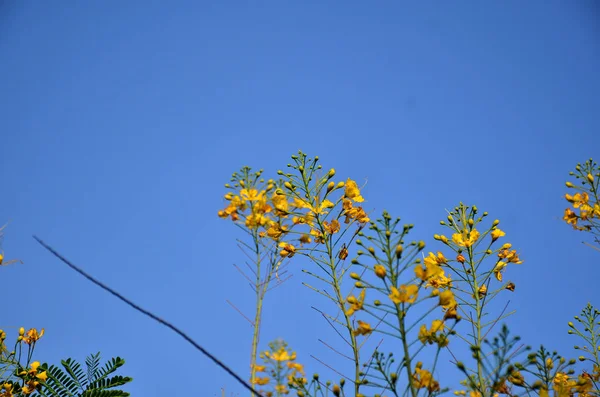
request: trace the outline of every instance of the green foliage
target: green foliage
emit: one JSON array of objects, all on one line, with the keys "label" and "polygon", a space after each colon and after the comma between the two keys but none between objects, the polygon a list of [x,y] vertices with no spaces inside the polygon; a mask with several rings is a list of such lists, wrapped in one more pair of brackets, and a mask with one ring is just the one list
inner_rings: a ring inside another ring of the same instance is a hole
[{"label": "green foliage", "polygon": [[[48,380],[43,386],[42,395],[56,397],[68,397],[72,396],[83,397],[128,397],[130,394],[124,391],[113,389],[132,381],[132,377],[125,377],[117,375],[109,376],[125,363],[125,360],[119,357],[110,359],[102,368],[100,365],[100,353],[90,355],[86,359],[87,372],[83,370],[81,364],[70,358],[61,362],[63,368],[53,365],[47,368]],[[48,367],[45,363],[43,367]]]}]

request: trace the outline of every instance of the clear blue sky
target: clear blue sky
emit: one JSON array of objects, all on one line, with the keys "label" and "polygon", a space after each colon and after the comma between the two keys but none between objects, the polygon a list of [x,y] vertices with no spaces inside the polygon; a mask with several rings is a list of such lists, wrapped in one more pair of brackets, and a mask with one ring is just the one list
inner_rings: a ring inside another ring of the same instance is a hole
[{"label": "clear blue sky", "polygon": [[[120,303],[63,266],[30,238],[35,233],[106,283],[183,328],[241,374],[247,370],[251,328],[225,301],[229,299],[249,314],[251,292],[231,264],[244,261],[234,243],[235,227],[215,216],[231,173],[246,164],[275,173],[300,148],[363,184],[368,210],[387,210],[416,225],[414,237],[426,239],[435,247],[431,235],[442,231],[438,223],[458,201],[475,204],[501,220],[508,239],[517,247],[526,263],[506,274],[517,283],[511,306],[518,309],[511,326],[529,344],[543,343],[573,357],[566,324],[589,300],[600,306],[600,295],[595,289],[600,272],[600,256],[580,243],[584,237],[562,223],[564,181],[575,164],[590,157],[600,158],[600,13],[592,1],[547,1],[428,2],[417,5],[400,2],[185,2],[132,1],[40,2],[2,2],[0,6],[0,174],[1,188],[0,223],[10,221],[3,247],[7,258],[21,258],[26,264],[2,268],[2,324],[13,336],[18,326],[47,328],[36,357],[51,363],[70,356],[80,359],[99,350],[106,358],[119,355],[128,360],[122,372],[136,379],[129,389],[135,396],[167,396],[173,382],[199,385],[186,395],[214,396],[225,386],[230,393],[242,391],[236,383],[177,336]],[[310,372],[329,373],[308,355],[320,353],[317,337],[336,338],[309,304],[325,304],[300,285],[306,263],[299,259],[290,267],[295,277],[267,297],[263,344],[281,335],[293,345]]]}]

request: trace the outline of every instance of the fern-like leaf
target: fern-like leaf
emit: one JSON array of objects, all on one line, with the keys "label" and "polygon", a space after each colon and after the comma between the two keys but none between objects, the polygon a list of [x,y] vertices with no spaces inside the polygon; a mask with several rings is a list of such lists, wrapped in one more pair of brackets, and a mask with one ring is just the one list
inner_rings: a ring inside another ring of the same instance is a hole
[{"label": "fern-like leaf", "polygon": [[87,388],[87,382],[83,369],[82,371],[81,364],[70,358],[66,360],[61,360],[61,363],[67,372],[73,380],[77,385],[82,392]]},{"label": "fern-like leaf", "polygon": [[90,384],[96,380],[96,378],[100,363],[100,353],[99,351],[96,355],[92,354],[86,358],[87,372],[87,376],[88,384]]}]

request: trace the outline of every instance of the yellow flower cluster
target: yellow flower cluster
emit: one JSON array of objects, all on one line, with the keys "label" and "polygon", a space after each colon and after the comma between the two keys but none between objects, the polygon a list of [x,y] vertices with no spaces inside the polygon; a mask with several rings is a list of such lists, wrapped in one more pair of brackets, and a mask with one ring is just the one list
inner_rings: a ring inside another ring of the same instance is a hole
[{"label": "yellow flower cluster", "polygon": [[279,340],[269,344],[270,349],[263,352],[259,355],[263,359],[264,365],[254,365],[254,370],[258,373],[264,373],[264,376],[258,376],[253,380],[254,385],[265,386],[273,382],[273,390],[265,390],[262,391],[266,397],[270,397],[274,395],[273,391],[278,395],[286,395],[290,393],[290,388],[300,387],[306,383],[305,372],[302,364],[295,362],[296,358],[296,353],[290,350],[285,342]]},{"label": "yellow flower cluster", "polygon": [[418,362],[416,365],[415,370],[412,377],[412,382],[414,387],[418,389],[427,389],[431,393],[435,392],[440,391],[440,386],[438,381],[434,379],[432,374],[428,370],[422,369],[422,363]]},{"label": "yellow flower cluster", "polygon": [[599,182],[600,176],[600,167],[591,159],[583,164],[577,164],[576,168],[576,172],[569,173],[580,181],[578,185],[574,185],[571,181],[565,183],[568,188],[575,189],[580,191],[572,195],[567,193],[564,198],[571,204],[571,207],[566,208],[564,212],[563,219],[566,223],[572,225],[573,228],[580,231],[591,231],[596,234],[600,233],[600,186]]},{"label": "yellow flower cluster", "polygon": [[27,371],[22,371],[17,375],[25,381],[25,385],[21,388],[21,393],[28,395],[33,393],[38,390],[40,385],[40,381],[45,382],[47,378],[47,374],[46,371],[40,372],[38,370],[40,364],[37,360],[31,364],[31,369]]},{"label": "yellow flower cluster", "polygon": [[[362,225],[371,221],[362,206],[355,206],[354,203],[360,203],[364,201],[357,183],[351,179],[335,184],[332,180],[328,183],[324,193],[321,185],[314,186],[314,190],[301,195],[290,174],[286,182],[260,179],[262,171],[251,173],[249,167],[245,167],[238,173],[234,173],[232,178],[233,186],[227,183],[226,187],[231,190],[223,197],[228,201],[228,205],[218,212],[218,216],[242,224],[250,231],[258,231],[258,237],[273,239],[278,245],[281,258],[291,258],[299,248],[294,241],[282,241],[286,235],[296,234],[299,245],[314,243],[323,244],[326,238],[341,231],[340,217],[344,217],[344,223],[348,224],[355,221]],[[328,221],[325,218],[339,203],[342,207],[338,216]],[[343,196],[334,200],[330,195],[333,191],[344,188]],[[291,230],[298,225],[308,226],[309,230],[301,233]],[[325,177],[327,181],[336,174],[332,169]],[[345,259],[348,253],[339,252],[340,258]],[[307,171],[300,167],[302,174]]]}]

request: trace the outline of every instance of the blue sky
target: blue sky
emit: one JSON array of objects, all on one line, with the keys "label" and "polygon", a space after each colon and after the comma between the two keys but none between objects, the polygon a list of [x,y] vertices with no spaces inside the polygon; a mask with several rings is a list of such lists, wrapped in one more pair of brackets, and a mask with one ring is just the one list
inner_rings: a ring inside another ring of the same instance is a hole
[{"label": "blue sky", "polygon": [[[444,231],[437,222],[460,201],[476,205],[498,219],[526,263],[512,269],[509,277],[518,284],[510,306],[518,309],[510,328],[528,343],[545,345],[575,357],[566,324],[589,301],[600,306],[598,254],[580,244],[584,237],[562,223],[564,181],[575,164],[600,155],[600,30],[598,8],[585,1],[428,2],[418,4],[390,2],[123,2],[4,2],[0,7],[0,112],[2,123],[0,166],[2,193],[0,223],[11,221],[2,247],[7,258],[21,258],[25,265],[2,268],[4,296],[2,328],[14,333],[19,326],[47,328],[37,358],[51,363],[70,356],[80,359],[99,350],[105,358],[118,355],[128,360],[121,373],[135,378],[129,389],[134,396],[164,396],[174,382],[182,387],[194,384],[188,395],[207,396],[242,392],[237,384],[180,338],[132,310],[76,275],[37,245],[30,235],[36,234],[103,281],[181,327],[238,372],[247,370],[251,334],[246,322],[224,301],[228,299],[250,314],[250,290],[232,265],[244,260],[235,247],[236,228],[215,216],[231,173],[246,164],[275,174],[298,149],[321,157],[324,165],[365,184],[366,208],[378,212],[385,209],[416,225],[413,236],[436,246],[430,235]],[[317,337],[334,338],[310,304],[325,304],[300,285],[307,262],[300,259],[289,267],[295,277],[267,297],[263,345],[280,335],[290,342],[310,372],[330,373],[308,355],[321,353]]]}]

